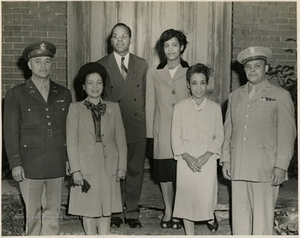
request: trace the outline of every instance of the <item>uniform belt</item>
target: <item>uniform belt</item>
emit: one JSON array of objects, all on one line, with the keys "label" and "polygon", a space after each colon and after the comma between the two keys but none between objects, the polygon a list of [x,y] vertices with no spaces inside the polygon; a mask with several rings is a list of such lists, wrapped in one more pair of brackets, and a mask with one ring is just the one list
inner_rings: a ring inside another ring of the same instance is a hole
[{"label": "uniform belt", "polygon": [[61,130],[57,130],[47,129],[47,137],[57,136],[58,135],[62,135],[63,134]]}]

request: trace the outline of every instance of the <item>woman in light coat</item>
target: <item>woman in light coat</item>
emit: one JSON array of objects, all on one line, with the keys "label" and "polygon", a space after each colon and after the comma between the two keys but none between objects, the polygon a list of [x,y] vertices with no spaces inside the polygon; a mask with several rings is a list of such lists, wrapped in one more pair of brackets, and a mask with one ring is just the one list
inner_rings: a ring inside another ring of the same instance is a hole
[{"label": "woman in light coat", "polygon": [[146,132],[148,138],[154,138],[154,173],[155,181],[160,184],[165,207],[164,215],[159,226],[163,228],[170,228],[179,229],[181,225],[178,219],[172,219],[172,215],[174,195],[174,186],[176,179],[176,162],[173,158],[173,153],[171,147],[171,125],[174,105],[181,100],[189,97],[189,93],[186,87],[186,71],[189,64],[180,57],[186,49],[187,41],[185,34],[180,31],[172,29],[167,29],[160,37],[158,44],[164,53],[166,60],[157,65],[150,68],[147,73],[146,94]]},{"label": "woman in light coat", "polygon": [[125,178],[127,161],[127,148],[124,128],[121,116],[119,105],[116,103],[103,100],[102,95],[103,89],[107,81],[107,76],[105,68],[97,63],[87,63],[79,70],[79,79],[83,88],[87,95],[85,100],[75,103],[70,103],[69,112],[67,118],[67,149],[70,167],[70,171],[72,175],[75,186],[71,187],[69,206],[69,213],[76,215],[83,216],[83,224],[86,235],[103,235],[109,233],[110,221],[111,212],[122,212],[122,208],[121,193],[119,181]]},{"label": "woman in light coat", "polygon": [[187,86],[191,91],[192,97],[181,101],[175,105],[172,126],[172,146],[177,164],[177,186],[173,216],[183,219],[186,235],[194,235],[194,221],[207,221],[207,226],[212,232],[216,232],[218,228],[218,223],[214,214],[217,203],[217,163],[216,159],[220,157],[221,148],[224,138],[221,109],[220,105],[206,98],[206,92],[209,76],[209,69],[204,65],[199,63],[192,66],[187,70]]}]

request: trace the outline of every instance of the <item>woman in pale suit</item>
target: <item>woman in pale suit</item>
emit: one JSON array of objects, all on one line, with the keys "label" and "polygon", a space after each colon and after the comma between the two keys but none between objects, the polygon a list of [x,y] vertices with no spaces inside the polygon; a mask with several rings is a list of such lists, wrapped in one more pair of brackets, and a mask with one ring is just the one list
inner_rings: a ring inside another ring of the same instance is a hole
[{"label": "woman in pale suit", "polygon": [[205,97],[209,76],[209,69],[204,65],[199,63],[190,67],[187,71],[187,86],[190,90],[192,95],[190,98],[183,100],[175,105],[172,126],[172,147],[177,161],[177,186],[173,216],[183,219],[186,235],[194,235],[194,221],[207,221],[208,228],[213,232],[217,231],[218,227],[218,223],[214,214],[214,211],[217,204],[217,163],[216,159],[220,157],[220,152],[224,137],[221,109],[220,105],[212,101]]},{"label": "woman in pale suit", "polygon": [[[105,68],[97,63],[88,63],[81,67],[78,76],[82,86],[87,95],[85,100],[75,103],[70,103],[69,112],[67,118],[67,149],[70,167],[71,172],[75,186],[70,189],[69,213],[76,215],[83,216],[83,224],[86,235],[103,235],[109,233],[110,221],[111,212],[122,212],[121,191],[119,181],[125,178],[127,161],[127,150],[125,134],[119,106],[117,103],[107,101],[103,100],[102,95],[103,89],[107,81],[107,76]],[[87,183],[90,184],[90,189],[86,188]]]},{"label": "woman in pale suit", "polygon": [[161,36],[158,42],[165,56],[166,60],[157,65],[150,68],[147,73],[146,94],[146,132],[148,138],[154,138],[154,150],[153,154],[154,160],[154,173],[155,181],[160,184],[165,207],[164,215],[162,218],[160,225],[163,228],[172,228],[177,229],[181,228],[181,222],[177,219],[172,219],[172,215],[174,195],[174,184],[176,180],[176,162],[173,158],[173,153],[171,147],[171,125],[174,105],[181,100],[189,97],[189,93],[186,87],[186,71],[189,64],[180,57],[186,49],[187,41],[185,34],[180,31],[172,29],[167,29]]}]

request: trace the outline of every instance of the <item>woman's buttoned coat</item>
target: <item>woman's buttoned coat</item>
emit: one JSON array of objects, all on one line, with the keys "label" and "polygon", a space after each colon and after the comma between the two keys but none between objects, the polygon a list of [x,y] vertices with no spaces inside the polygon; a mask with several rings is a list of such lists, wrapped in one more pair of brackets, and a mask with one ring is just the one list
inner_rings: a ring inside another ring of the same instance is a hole
[{"label": "woman's buttoned coat", "polygon": [[166,61],[156,66],[150,68],[147,73],[146,84],[146,132],[147,138],[154,138],[154,150],[153,154],[155,159],[162,159],[173,158],[173,154],[171,146],[171,128],[174,105],[181,100],[189,97],[190,95],[186,85],[186,72],[188,67],[188,63],[182,60],[173,78],[171,77]]},{"label": "woman's buttoned coat", "polygon": [[[91,175],[98,172],[94,165],[95,161],[99,155],[95,154],[96,148],[94,122],[91,113],[84,104],[84,101],[70,104],[69,112],[67,118],[67,149],[71,172],[80,170],[83,175]],[[107,174],[112,176],[116,174],[118,169],[127,170],[127,146],[124,127],[122,121],[120,109],[118,104],[113,102],[105,101],[104,102],[107,106],[105,114],[101,118],[101,134],[104,157],[105,170]]]}]

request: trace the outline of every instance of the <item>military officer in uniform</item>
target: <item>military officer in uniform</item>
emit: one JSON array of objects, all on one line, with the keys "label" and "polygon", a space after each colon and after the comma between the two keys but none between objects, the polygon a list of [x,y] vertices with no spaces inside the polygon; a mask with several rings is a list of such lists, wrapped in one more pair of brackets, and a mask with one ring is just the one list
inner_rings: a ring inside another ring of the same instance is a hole
[{"label": "military officer in uniform", "polygon": [[46,41],[39,41],[31,44],[26,47],[23,52],[23,58],[28,61],[28,65],[32,72],[32,77],[28,80],[8,90],[5,99],[4,124],[4,139],[9,162],[14,180],[19,183],[26,210],[26,235],[59,235],[59,218],[61,202],[61,191],[66,171],[66,117],[68,108],[71,101],[71,94],[69,90],[62,86],[55,83],[49,78],[51,69],[52,59],[56,51],[55,45]]},{"label": "military officer in uniform", "polygon": [[244,65],[244,69],[248,82],[230,94],[224,127],[225,135],[221,160],[222,166],[222,171],[225,178],[231,180],[232,190],[232,213],[233,235],[272,235],[274,211],[280,184],[284,182],[291,159],[294,151],[294,143],[296,135],[294,111],[294,107],[289,92],[280,87],[275,86],[270,83],[266,74],[268,70],[268,60],[272,57],[272,52],[269,48],[263,47],[249,47],[238,54],[237,58],[238,62]]}]

